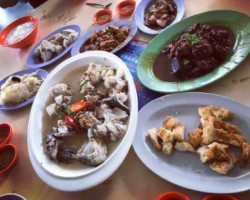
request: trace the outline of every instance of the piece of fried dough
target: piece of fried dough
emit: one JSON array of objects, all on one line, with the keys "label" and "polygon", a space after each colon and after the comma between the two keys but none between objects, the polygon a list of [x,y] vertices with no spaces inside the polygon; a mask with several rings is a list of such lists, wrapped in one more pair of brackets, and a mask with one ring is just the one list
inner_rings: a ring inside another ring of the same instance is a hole
[{"label": "piece of fried dough", "polygon": [[213,143],[207,146],[207,145],[200,147],[197,151],[198,155],[199,154],[201,162],[203,163],[211,161],[219,161],[217,162],[224,161],[229,161],[230,159],[230,155],[229,157],[228,153],[224,150],[228,148],[228,145],[221,144],[216,142],[213,142]]},{"label": "piece of fried dough", "polygon": [[235,164],[238,160],[236,156],[232,154],[230,154],[230,161],[217,162],[217,161],[214,162],[210,164],[210,169],[211,169],[216,172],[220,174],[225,175],[229,173],[233,168]]},{"label": "piece of fried dough", "polygon": [[219,142],[232,145],[234,146],[241,147],[242,143],[246,141],[246,138],[238,134],[235,134],[222,129],[216,129],[214,126],[213,119],[211,118],[209,118],[205,123],[204,125],[202,138],[202,142],[205,144],[211,144],[211,143],[216,141]]},{"label": "piece of fried dough", "polygon": [[162,149],[162,145],[160,141],[160,139],[157,135],[157,131],[156,128],[151,128],[153,129],[149,129],[148,132],[147,136],[152,143],[155,148],[159,151],[163,150]]},{"label": "piece of fried dough", "polygon": [[242,155],[240,161],[240,167],[245,167],[248,163],[248,162],[250,155],[250,145],[248,143],[244,142],[242,145]]},{"label": "piece of fried dough", "polygon": [[210,106],[206,106],[204,107],[199,107],[198,110],[199,115],[203,118],[206,119],[211,116],[213,116],[219,119],[229,119],[233,117],[233,114],[229,109],[221,107]]},{"label": "piece of fried dough", "polygon": [[167,155],[171,155],[173,152],[173,142],[163,142],[163,145],[162,152]]},{"label": "piece of fried dough", "polygon": [[202,136],[203,132],[201,128],[197,127],[193,130],[193,132],[188,134],[189,136],[189,142],[194,148],[198,148],[201,144],[202,140]]},{"label": "piece of fried dough", "polygon": [[183,124],[179,123],[178,123],[172,131],[173,137],[174,139],[178,141],[182,141],[184,140],[185,126]]},{"label": "piece of fried dough", "polygon": [[228,122],[226,122],[215,117],[211,116],[209,118],[205,119],[203,119],[202,117],[201,122],[204,127],[208,120],[209,121],[213,124],[214,128],[218,129],[222,129],[231,133],[238,134],[240,133],[239,129],[234,125]]},{"label": "piece of fried dough", "polygon": [[171,131],[163,127],[160,127],[157,131],[157,136],[161,138],[163,141],[168,142],[172,142],[174,140],[173,135]]},{"label": "piece of fried dough", "polygon": [[215,134],[214,141],[215,141],[231,145],[238,147],[241,147],[244,141],[245,143],[246,139],[246,138],[238,134],[236,134],[230,133],[224,130],[220,129],[215,129]]},{"label": "piece of fried dough", "polygon": [[163,123],[163,127],[167,129],[172,131],[176,126],[179,122],[178,119],[170,116],[166,116],[164,122]]},{"label": "piece of fried dough", "polygon": [[175,149],[175,150],[184,152],[187,151],[191,152],[195,152],[194,148],[193,147],[190,143],[183,141],[181,142],[176,142],[174,147]]}]

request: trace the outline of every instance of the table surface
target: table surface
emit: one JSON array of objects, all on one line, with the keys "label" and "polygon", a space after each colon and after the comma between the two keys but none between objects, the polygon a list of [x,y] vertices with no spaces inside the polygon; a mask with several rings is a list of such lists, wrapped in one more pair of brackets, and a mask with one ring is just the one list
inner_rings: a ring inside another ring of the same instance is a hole
[{"label": "table surface", "polygon": [[[80,192],[69,193],[58,191],[48,186],[40,180],[33,169],[29,160],[27,148],[27,126],[31,106],[16,111],[8,112],[0,112],[0,123],[11,123],[14,129],[15,133],[11,142],[17,146],[19,153],[18,161],[15,167],[8,173],[0,176],[0,194],[14,192],[22,195],[29,200],[53,200],[57,199],[64,200],[72,199],[76,200],[80,199],[89,200],[130,200],[155,199],[156,196],[167,191],[173,190],[182,192],[186,194],[193,200],[201,200],[206,194],[186,189],[172,184],[160,178],[154,174],[143,165],[137,157],[132,148],[121,166],[110,178],[107,182],[89,190]],[[92,20],[93,14],[99,9],[91,7],[85,5],[86,1],[81,1],[73,3],[73,0],[49,0],[31,13],[40,18],[39,29],[39,33],[36,42],[40,41],[44,36],[56,29],[67,24],[79,24],[84,32],[92,28]],[[250,56],[248,56],[244,62],[234,71],[222,79],[212,84],[197,91],[214,93],[230,97],[243,103],[250,106]],[[185,17],[211,10],[222,9],[231,9],[240,11],[250,15],[250,0],[208,0],[204,1],[198,0],[185,0],[186,12]],[[24,69],[27,56],[31,49],[34,45],[24,50],[6,48],[0,47],[0,79],[14,72]],[[87,2],[98,2],[104,4],[112,2],[111,9],[115,9],[116,4],[122,0],[90,0]],[[250,199],[250,191],[234,195],[241,200],[245,200]],[[139,32],[136,37],[138,39],[150,41],[152,37]],[[57,63],[45,69],[51,71],[58,63]],[[115,14],[114,20],[120,18]]]}]

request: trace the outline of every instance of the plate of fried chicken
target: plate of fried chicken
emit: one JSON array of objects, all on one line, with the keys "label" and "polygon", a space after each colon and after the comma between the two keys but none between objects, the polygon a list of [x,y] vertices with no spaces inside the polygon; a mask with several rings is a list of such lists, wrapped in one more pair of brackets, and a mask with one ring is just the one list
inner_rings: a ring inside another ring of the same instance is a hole
[{"label": "plate of fried chicken", "polygon": [[164,96],[150,102],[140,110],[138,118],[137,133],[133,145],[136,153],[142,162],[153,172],[164,179],[180,186],[203,192],[216,193],[234,193],[249,190],[250,176],[249,172],[250,168],[249,161],[250,147],[249,143],[250,137],[249,133],[250,127],[249,123],[250,118],[249,113],[250,108],[247,106],[228,98],[211,94],[194,92],[190,92]]}]

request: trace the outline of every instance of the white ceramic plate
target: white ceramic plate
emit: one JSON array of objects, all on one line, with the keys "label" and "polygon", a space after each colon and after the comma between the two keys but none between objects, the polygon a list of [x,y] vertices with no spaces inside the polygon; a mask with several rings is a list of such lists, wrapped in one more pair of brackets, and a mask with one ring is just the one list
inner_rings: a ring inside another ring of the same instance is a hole
[{"label": "white ceramic plate", "polygon": [[248,141],[250,140],[250,136],[249,132],[250,128],[250,108],[238,102],[225,97],[205,93],[192,92],[188,93],[183,93],[164,96],[152,101],[142,108],[139,113],[138,118],[137,130],[133,144],[134,150],[142,162],[153,172],[162,178],[173,183],[186,188],[203,192],[216,193],[233,193],[245,191],[250,189],[250,165],[243,169],[236,167],[226,176],[219,175],[211,170],[208,165],[201,163],[198,155],[187,152],[174,152],[172,156],[168,156],[156,151],[146,137],[147,130],[153,127],[157,128],[161,126],[166,115],[176,116],[181,122],[185,123],[187,131],[185,132],[191,131],[199,124],[198,107],[202,106],[211,105],[229,108],[234,113],[235,119],[231,121],[240,128],[242,135],[247,137]]},{"label": "white ceramic plate", "polygon": [[[132,77],[126,65],[116,56],[110,53],[99,51],[91,51],[73,57],[68,59],[59,65],[51,72],[42,85],[34,101],[31,111],[28,129],[28,148],[31,161],[34,168],[39,177],[51,186],[57,189],[67,191],[74,191],[87,189],[100,183],[107,179],[120,166],[126,155],[132,143],[136,127],[138,111],[138,103],[136,91]],[[42,141],[42,119],[47,100],[49,97],[48,89],[60,81],[67,74],[73,70],[80,68],[84,65],[88,64],[91,62],[100,63],[108,66],[112,66],[125,72],[125,76],[128,82],[130,108],[131,112],[128,124],[128,128],[127,132],[118,146],[108,157],[104,163],[97,167],[86,167],[75,169],[66,168],[51,161],[44,152]]]}]

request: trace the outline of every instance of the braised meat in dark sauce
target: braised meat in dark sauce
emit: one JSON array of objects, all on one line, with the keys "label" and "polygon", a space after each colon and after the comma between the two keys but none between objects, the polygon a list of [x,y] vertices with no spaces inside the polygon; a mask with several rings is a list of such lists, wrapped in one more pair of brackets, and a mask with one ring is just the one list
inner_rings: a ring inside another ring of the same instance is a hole
[{"label": "braised meat in dark sauce", "polygon": [[154,64],[154,72],[157,77],[162,80],[169,81],[176,81],[185,80],[198,77],[206,74],[210,72],[216,68],[224,62],[232,50],[233,46],[235,42],[235,38],[234,34],[232,30],[228,28],[220,26],[215,26],[196,24],[189,28],[185,31],[166,47],[157,58]]},{"label": "braised meat in dark sauce", "polygon": [[130,32],[130,28],[126,26],[110,26],[106,28],[94,33],[85,43],[81,48],[81,52],[92,50],[102,50],[110,52],[111,51],[125,41]]},{"label": "braised meat in dark sauce", "polygon": [[166,27],[168,25],[173,22],[176,17],[177,13],[177,8],[175,3],[171,0],[158,0],[150,6],[149,7],[146,11],[144,17],[144,24],[149,27],[153,29],[162,29]]}]

